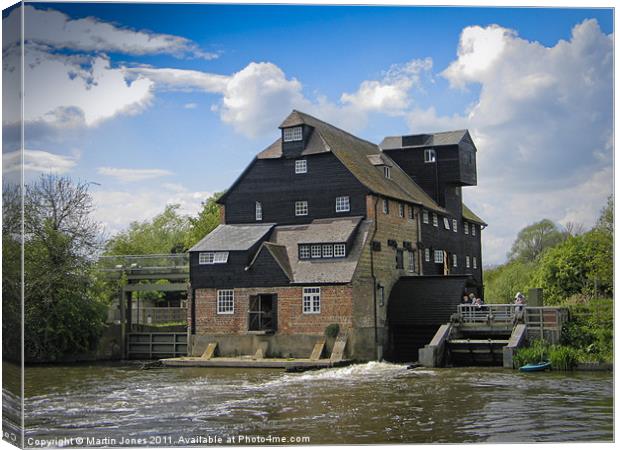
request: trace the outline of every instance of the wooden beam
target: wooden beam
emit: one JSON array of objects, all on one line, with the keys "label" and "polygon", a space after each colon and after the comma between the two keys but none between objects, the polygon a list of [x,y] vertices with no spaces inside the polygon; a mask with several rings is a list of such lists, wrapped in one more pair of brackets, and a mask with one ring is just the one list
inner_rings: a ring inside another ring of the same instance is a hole
[{"label": "wooden beam", "polygon": [[139,284],[128,284],[123,287],[123,291],[128,292],[160,292],[183,291],[187,291],[188,287],[188,283],[169,283],[165,284],[151,283],[143,283]]}]

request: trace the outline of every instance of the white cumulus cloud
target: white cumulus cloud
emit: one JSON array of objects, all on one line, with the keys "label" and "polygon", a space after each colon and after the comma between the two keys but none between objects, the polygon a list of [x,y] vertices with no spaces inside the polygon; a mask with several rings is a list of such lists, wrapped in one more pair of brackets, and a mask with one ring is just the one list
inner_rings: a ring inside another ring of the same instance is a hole
[{"label": "white cumulus cloud", "polygon": [[500,263],[520,227],[547,217],[559,223],[580,222],[587,226],[592,225],[612,188],[611,162],[613,153],[612,101],[613,97],[613,38],[603,33],[595,20],[587,20],[573,27],[571,40],[562,40],[549,47],[520,38],[516,32],[499,27],[468,27],[463,30],[456,59],[442,73],[454,88],[464,88],[472,84],[480,85],[480,94],[472,108],[458,115],[439,116],[433,108],[412,110],[408,117],[410,129],[415,132],[469,127],[478,148],[478,187],[465,189],[471,205],[491,225],[485,233],[485,258],[488,263]]},{"label": "white cumulus cloud", "polygon": [[138,169],[124,168],[104,167],[100,167],[96,170],[99,174],[112,177],[123,182],[136,182],[173,175],[173,173],[167,170],[161,169]]}]

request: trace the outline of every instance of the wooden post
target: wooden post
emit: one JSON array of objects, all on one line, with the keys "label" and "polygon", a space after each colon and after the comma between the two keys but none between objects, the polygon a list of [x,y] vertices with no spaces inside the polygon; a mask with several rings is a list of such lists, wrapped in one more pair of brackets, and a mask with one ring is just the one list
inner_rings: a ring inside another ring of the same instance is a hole
[{"label": "wooden post", "polygon": [[120,288],[119,291],[119,301],[120,323],[120,329],[121,337],[120,335],[121,351],[121,359],[126,359],[127,347],[126,337],[127,333],[126,325],[125,320],[126,313],[125,306],[125,294],[124,289]]}]

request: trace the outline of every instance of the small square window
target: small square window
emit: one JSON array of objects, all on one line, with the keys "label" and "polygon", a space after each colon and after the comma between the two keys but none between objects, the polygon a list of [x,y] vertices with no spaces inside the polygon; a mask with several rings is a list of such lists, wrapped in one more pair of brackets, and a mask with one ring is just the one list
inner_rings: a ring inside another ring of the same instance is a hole
[{"label": "small square window", "polygon": [[325,258],[332,258],[333,256],[333,245],[329,244],[326,244],[322,245],[322,257]]},{"label": "small square window", "polygon": [[312,314],[316,314],[320,313],[320,287],[309,287],[303,289],[302,301],[303,313]]},{"label": "small square window", "polygon": [[391,177],[391,168],[388,166],[383,166],[384,174],[384,176],[386,179],[390,179]]},{"label": "small square window", "polygon": [[306,201],[299,201],[295,202],[295,215],[298,216],[304,216],[308,215],[308,202]]},{"label": "small square window", "polygon": [[404,217],[405,209],[405,205],[401,203],[399,205],[399,217],[403,218]]},{"label": "small square window", "polygon": [[458,230],[458,221],[456,219],[452,219],[452,228],[454,232],[457,232]]},{"label": "small square window", "polygon": [[425,163],[432,163],[436,162],[436,153],[434,149],[425,149],[424,154],[424,159]]},{"label": "small square window", "polygon": [[426,248],[424,253],[425,257],[425,261],[428,262],[430,262],[430,249]]},{"label": "small square window", "polygon": [[458,259],[456,254],[453,254],[452,257],[453,267],[456,268],[457,266],[457,259]]},{"label": "small square window", "polygon": [[471,232],[472,236],[476,236],[476,225],[472,224],[471,228]]},{"label": "small square window", "polygon": [[322,254],[321,247],[321,245],[316,244],[318,245],[312,245],[311,248],[311,257],[314,258],[321,258]]},{"label": "small square window", "polygon": [[346,245],[344,244],[335,244],[334,247],[334,257],[345,257],[346,255]]},{"label": "small square window", "polygon": [[346,212],[350,211],[350,200],[349,196],[342,196],[336,198],[336,212]]},{"label": "small square window", "polygon": [[445,229],[450,230],[450,226],[449,219],[445,217],[443,218],[444,224]]},{"label": "small square window", "polygon": [[256,221],[262,221],[263,216],[262,215],[262,206],[261,202],[257,202],[259,201],[255,202],[255,215]]},{"label": "small square window", "polygon": [[387,199],[383,199],[383,213],[385,214],[389,214],[389,201]]},{"label": "small square window", "polygon": [[295,172],[296,174],[300,174],[307,173],[307,160],[303,159],[304,160],[296,160],[295,163]]},{"label": "small square window", "polygon": [[299,259],[306,259],[310,258],[310,246],[308,245],[300,245],[299,248]]},{"label": "small square window", "polygon": [[234,290],[230,289],[224,290],[217,290],[217,314],[234,314]]},{"label": "small square window", "polygon": [[301,126],[297,127],[287,128],[283,129],[283,138],[284,142],[299,141],[301,141],[303,137],[302,132],[302,127]]},{"label": "small square window", "polygon": [[443,250],[435,250],[434,253],[434,262],[437,263],[443,263],[444,261],[444,254]]},{"label": "small square window", "polygon": [[429,214],[427,210],[423,210],[422,215],[422,219],[423,223],[428,224],[429,222]]},{"label": "small square window", "polygon": [[438,227],[438,217],[436,213],[433,213],[433,226]]},{"label": "small square window", "polygon": [[476,269],[477,269],[477,259],[474,255],[473,260],[473,268]]},{"label": "small square window", "polygon": [[466,257],[466,268],[470,268],[470,257],[468,254]]},{"label": "small square window", "polygon": [[464,234],[468,235],[469,233],[469,224],[468,222],[464,222],[463,225],[464,230]]}]

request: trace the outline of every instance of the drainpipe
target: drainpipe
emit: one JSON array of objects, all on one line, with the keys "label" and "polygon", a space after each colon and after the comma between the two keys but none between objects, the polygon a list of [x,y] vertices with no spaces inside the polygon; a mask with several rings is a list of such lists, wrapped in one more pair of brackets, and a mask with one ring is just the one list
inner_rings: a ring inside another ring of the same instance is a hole
[{"label": "drainpipe", "polygon": [[377,206],[379,201],[379,197],[377,196],[374,203],[374,227],[370,242],[371,242],[370,253],[370,257],[371,275],[373,282],[373,301],[374,323],[374,331],[375,353],[377,359],[379,358],[378,351],[378,333],[377,326],[378,322],[377,313],[377,280],[376,276],[374,272],[374,252],[372,248],[372,244],[376,235],[378,228],[378,223]]}]

